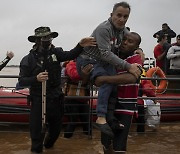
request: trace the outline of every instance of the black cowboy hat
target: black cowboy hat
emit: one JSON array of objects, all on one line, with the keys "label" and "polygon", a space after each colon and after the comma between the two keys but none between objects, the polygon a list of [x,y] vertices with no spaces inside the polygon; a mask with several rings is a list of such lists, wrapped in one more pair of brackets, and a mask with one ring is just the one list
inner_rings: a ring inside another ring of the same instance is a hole
[{"label": "black cowboy hat", "polygon": [[28,39],[30,42],[35,43],[36,38],[41,37],[42,37],[46,36],[51,35],[52,38],[56,38],[58,35],[58,33],[56,32],[51,32],[50,28],[48,27],[40,27],[36,28],[34,32],[35,32],[35,35],[29,36]]}]

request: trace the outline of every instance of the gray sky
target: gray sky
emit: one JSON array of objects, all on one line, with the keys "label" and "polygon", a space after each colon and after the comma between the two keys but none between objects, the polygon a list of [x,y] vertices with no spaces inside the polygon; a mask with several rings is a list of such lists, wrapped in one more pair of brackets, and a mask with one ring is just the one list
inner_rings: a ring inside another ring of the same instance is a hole
[{"label": "gray sky", "polygon": [[[9,62],[10,66],[12,64],[18,65],[23,56],[27,55],[33,44],[27,41],[27,37],[34,34],[34,29],[40,26],[47,26],[51,27],[51,30],[59,33],[59,36],[52,42],[57,46],[61,46],[65,50],[69,50],[77,44],[81,38],[89,36],[92,32],[95,27],[100,23],[108,19],[112,10],[113,6],[116,2],[121,2],[116,0],[1,0],[0,11],[0,18],[1,22],[0,27],[0,50],[1,56],[0,61],[4,59],[6,51],[12,51],[15,53],[15,57]],[[162,23],[168,23],[171,29],[172,29],[178,34],[180,34],[180,23],[179,19],[180,11],[179,7],[180,5],[180,0],[126,0],[131,6],[132,11],[131,12],[130,17],[126,25],[130,27],[132,31],[136,31],[141,35],[142,39],[141,47],[142,47],[147,57],[153,57],[153,47],[157,44],[156,40],[152,36],[155,32],[161,29]],[[176,41],[172,38],[172,42]]]}]

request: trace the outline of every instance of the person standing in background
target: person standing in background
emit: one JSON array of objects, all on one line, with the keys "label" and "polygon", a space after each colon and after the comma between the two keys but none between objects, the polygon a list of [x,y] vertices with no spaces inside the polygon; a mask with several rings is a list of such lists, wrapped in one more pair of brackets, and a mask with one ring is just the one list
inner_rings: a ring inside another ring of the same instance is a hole
[{"label": "person standing in background", "polygon": [[[89,122],[90,122],[89,117],[90,108],[89,105],[89,100],[87,99],[74,99],[70,98],[66,100],[65,101],[65,114],[67,114],[68,122],[67,126],[64,131],[64,136],[65,138],[69,138],[73,136],[73,131],[74,133],[76,126],[78,125],[79,119],[83,128],[83,133],[87,135],[90,135],[91,132]],[[82,69],[83,74],[83,79],[81,79],[77,71],[76,66],[76,60],[72,60],[66,65],[65,70],[65,75],[68,77],[67,82],[67,88],[66,95],[71,96],[88,96],[90,95],[89,82],[88,83],[89,75],[90,71],[92,68],[91,64],[87,65],[83,68]]]},{"label": "person standing in background", "polygon": [[162,30],[159,31],[154,34],[153,37],[158,39],[160,35],[164,34],[165,35],[167,36],[167,41],[170,45],[171,43],[171,38],[175,38],[176,37],[176,33],[169,27],[167,23],[163,23],[165,24],[162,24]]},{"label": "person standing in background", "polygon": [[178,35],[176,39],[176,43],[172,44],[172,47],[170,47],[167,53],[167,59],[171,60],[170,61],[170,74],[172,74],[176,75],[174,74],[178,75],[176,74],[180,75],[180,35]]},{"label": "person standing in background", "polygon": [[165,70],[165,65],[166,53],[167,55],[166,49],[165,51],[163,47],[167,42],[167,36],[163,34],[161,35],[160,35],[157,42],[159,43],[155,46],[154,51],[154,57],[156,60],[156,66],[160,67],[164,72]]}]

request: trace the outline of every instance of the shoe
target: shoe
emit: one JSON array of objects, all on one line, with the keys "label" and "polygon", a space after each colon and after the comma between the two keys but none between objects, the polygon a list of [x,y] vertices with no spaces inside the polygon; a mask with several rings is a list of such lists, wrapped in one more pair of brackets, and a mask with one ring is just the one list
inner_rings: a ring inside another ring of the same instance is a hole
[{"label": "shoe", "polygon": [[113,138],[114,136],[114,132],[113,134],[112,130],[107,123],[103,124],[93,123],[93,126],[98,129],[102,132],[106,134],[110,137]]},{"label": "shoe", "polygon": [[116,119],[112,119],[108,121],[108,123],[110,127],[114,133],[120,130],[126,129],[124,128],[126,127],[122,124]]}]

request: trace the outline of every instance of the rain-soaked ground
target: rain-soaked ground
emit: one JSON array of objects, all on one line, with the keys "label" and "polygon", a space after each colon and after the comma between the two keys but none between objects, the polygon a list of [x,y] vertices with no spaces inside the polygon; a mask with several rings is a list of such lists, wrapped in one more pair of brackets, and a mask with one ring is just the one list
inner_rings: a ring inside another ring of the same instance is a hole
[{"label": "rain-soaked ground", "polygon": [[[180,123],[173,123],[167,124],[161,123],[160,127],[155,131],[147,127],[145,134],[137,134],[135,131],[135,126],[132,126],[131,131],[128,138],[128,154],[180,154]],[[74,135],[71,139],[67,139],[63,138],[63,132],[60,136],[53,149],[44,150],[44,154],[102,154],[102,147],[100,141],[100,135],[99,131],[94,129],[92,139],[88,137],[81,132],[81,128],[77,128]],[[0,154],[31,154],[30,150],[30,146],[31,142],[29,137],[28,126],[20,126],[15,125],[11,126],[7,125],[0,125]]]}]

